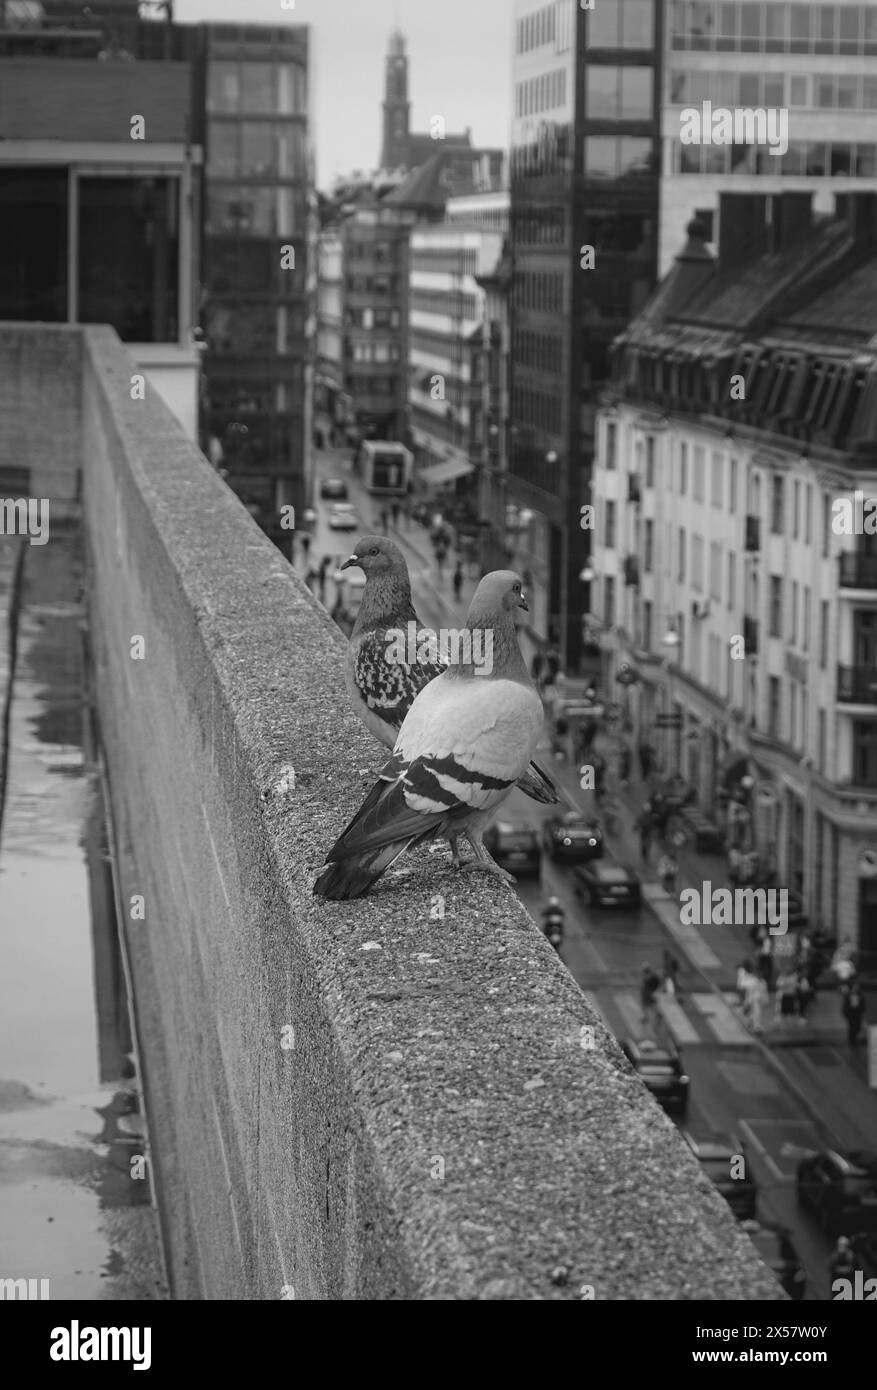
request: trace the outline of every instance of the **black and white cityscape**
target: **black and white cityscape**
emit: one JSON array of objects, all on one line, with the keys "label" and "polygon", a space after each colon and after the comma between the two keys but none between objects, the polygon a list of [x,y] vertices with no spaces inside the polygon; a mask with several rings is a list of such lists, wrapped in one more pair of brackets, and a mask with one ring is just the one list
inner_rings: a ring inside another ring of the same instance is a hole
[{"label": "black and white cityscape", "polygon": [[[491,0],[485,12],[448,4],[235,0],[0,0],[0,1299],[76,1304],[53,1320],[51,1359],[152,1361],[162,1304],[201,1301],[575,1300],[701,1302],[677,1336],[681,1359],[840,1363],[826,1303],[877,1300],[877,4],[844,0]],[[153,1342],[130,1327],[112,1348],[101,1331],[100,1301],[149,1303]],[[764,1340],[763,1324],[786,1324],[787,1341]]]}]

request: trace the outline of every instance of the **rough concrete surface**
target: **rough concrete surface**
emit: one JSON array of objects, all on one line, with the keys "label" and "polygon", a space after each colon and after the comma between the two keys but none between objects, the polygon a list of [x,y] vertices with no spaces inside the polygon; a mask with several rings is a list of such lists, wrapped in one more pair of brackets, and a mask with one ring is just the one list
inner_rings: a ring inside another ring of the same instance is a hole
[{"label": "rough concrete surface", "polygon": [[[344,638],[157,399],[129,400],[130,359],[110,329],[84,331],[83,447],[91,606],[101,723],[128,892],[146,896],[146,921],[127,923],[172,1277],[178,1297],[303,1299],[579,1299],[586,1284],[598,1299],[776,1299],[784,1296],[670,1122],[652,1101],[512,891],[478,874],[454,876],[444,847],[411,855],[368,900],[342,905],[314,899],[310,890],[325,853],[367,789],[383,757],[348,709],[340,672]],[[145,660],[130,659],[134,634],[145,637]],[[445,898],[444,920],[429,916],[435,893]]]}]

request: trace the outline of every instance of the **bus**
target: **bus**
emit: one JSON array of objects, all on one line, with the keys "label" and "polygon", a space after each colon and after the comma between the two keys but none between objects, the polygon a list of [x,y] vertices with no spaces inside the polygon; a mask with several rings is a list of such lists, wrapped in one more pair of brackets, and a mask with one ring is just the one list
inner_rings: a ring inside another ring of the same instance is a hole
[{"label": "bus", "polygon": [[355,469],[367,490],[373,494],[403,497],[407,494],[413,468],[413,454],[401,444],[393,441],[368,440],[361,443],[356,456]]}]

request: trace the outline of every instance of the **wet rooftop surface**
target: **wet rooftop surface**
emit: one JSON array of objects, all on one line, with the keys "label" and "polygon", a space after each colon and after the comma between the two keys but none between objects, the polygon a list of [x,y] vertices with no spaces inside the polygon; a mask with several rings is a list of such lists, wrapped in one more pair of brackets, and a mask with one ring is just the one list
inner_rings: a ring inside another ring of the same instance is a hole
[{"label": "wet rooftop surface", "polygon": [[0,796],[6,769],[5,799],[0,804],[0,1278],[48,1279],[51,1299],[154,1299],[168,1297],[151,1189],[145,1132],[122,962],[117,937],[111,863],[88,698],[82,543],[78,526],[53,521],[49,544],[33,547],[17,537],[0,536]]}]

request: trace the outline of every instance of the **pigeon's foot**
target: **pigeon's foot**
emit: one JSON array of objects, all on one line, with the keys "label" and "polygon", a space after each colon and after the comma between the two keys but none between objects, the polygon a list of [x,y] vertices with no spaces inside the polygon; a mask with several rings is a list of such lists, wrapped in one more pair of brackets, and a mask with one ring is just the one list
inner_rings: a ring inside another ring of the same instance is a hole
[{"label": "pigeon's foot", "polygon": [[451,851],[453,868],[460,871],[463,867],[463,862],[460,855],[458,839],[455,834],[448,834],[447,838]]},{"label": "pigeon's foot", "polygon": [[502,881],[514,885],[517,881],[513,875],[500,867],[493,859],[484,846],[480,835],[471,833],[466,835],[476,859],[465,866],[468,868],[476,868],[490,873]]}]

